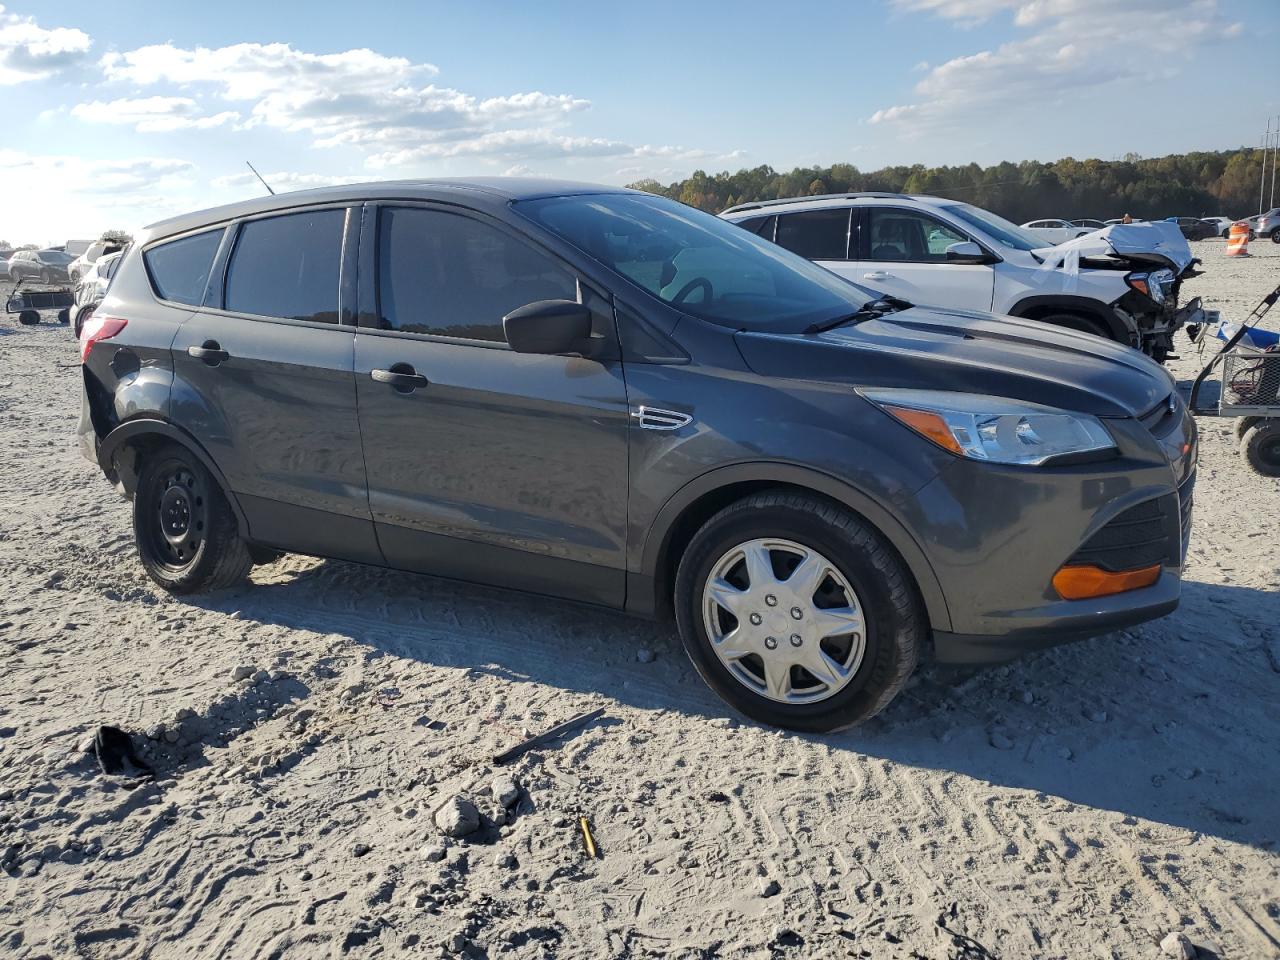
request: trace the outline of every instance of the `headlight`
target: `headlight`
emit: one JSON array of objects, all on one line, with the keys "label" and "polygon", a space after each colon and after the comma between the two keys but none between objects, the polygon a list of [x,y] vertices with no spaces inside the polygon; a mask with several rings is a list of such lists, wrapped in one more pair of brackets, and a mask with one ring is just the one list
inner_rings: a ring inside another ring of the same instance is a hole
[{"label": "headlight", "polygon": [[1173,272],[1167,269],[1163,269],[1145,273],[1131,273],[1125,278],[1130,287],[1149,297],[1157,303],[1163,303],[1166,298],[1166,288],[1173,283]]},{"label": "headlight", "polygon": [[1099,453],[1115,449],[1115,442],[1100,421],[1091,415],[1068,412],[1031,403],[987,396],[944,391],[897,389],[866,389],[862,395],[916,433],[956,455],[971,459],[997,463],[1034,466],[1067,457]]}]

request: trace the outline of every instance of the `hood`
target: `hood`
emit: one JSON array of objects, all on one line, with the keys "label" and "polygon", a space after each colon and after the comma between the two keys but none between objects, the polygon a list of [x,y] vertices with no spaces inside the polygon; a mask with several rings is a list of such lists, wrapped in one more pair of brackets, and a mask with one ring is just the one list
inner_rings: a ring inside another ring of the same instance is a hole
[{"label": "hood", "polygon": [[1170,267],[1177,276],[1194,260],[1189,245],[1176,223],[1160,222],[1140,223],[1111,225],[1058,245],[1038,249],[1032,252],[1043,260],[1047,268],[1054,268],[1066,261],[1100,257],[1111,257],[1145,267]]},{"label": "hood", "polygon": [[1104,417],[1142,416],[1167,399],[1173,389],[1173,380],[1163,368],[1135,350],[1089,334],[1078,333],[1028,320],[937,308],[914,308],[811,335],[741,331],[735,336],[746,364],[762,375],[848,383],[852,385],[950,390],[1017,399]]}]

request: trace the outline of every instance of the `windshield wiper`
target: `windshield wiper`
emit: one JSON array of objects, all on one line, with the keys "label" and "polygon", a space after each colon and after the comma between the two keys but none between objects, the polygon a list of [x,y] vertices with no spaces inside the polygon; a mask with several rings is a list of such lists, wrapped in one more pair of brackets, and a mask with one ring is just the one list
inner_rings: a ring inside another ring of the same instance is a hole
[{"label": "windshield wiper", "polygon": [[865,320],[910,308],[915,305],[907,301],[890,295],[887,295],[866,303],[854,313],[838,317],[828,321],[812,324],[803,331],[804,334],[813,334],[827,331],[846,324],[860,322]]}]

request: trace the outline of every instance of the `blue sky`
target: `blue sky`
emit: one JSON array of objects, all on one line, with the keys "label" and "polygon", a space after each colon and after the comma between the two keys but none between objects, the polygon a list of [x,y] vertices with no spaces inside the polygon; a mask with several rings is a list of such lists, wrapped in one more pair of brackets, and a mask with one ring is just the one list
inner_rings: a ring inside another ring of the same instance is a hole
[{"label": "blue sky", "polygon": [[892,163],[950,164],[1221,149],[1258,142],[1267,116],[1280,114],[1280,85],[1271,82],[1280,42],[1280,0],[869,0],[817,8],[774,3],[465,3],[84,3],[65,0],[55,5],[8,4],[0,15],[0,103],[8,107],[0,163],[0,240],[46,242],[137,226],[171,213],[254,195],[260,190],[243,165],[250,158],[278,190],[350,180],[446,175],[531,173],[619,183],[769,163],[777,168],[846,161],[868,170]]}]

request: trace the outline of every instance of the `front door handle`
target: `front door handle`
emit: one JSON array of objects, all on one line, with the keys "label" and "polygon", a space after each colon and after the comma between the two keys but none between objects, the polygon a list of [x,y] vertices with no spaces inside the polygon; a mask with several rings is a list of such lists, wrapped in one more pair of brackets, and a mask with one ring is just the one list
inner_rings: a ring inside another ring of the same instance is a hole
[{"label": "front door handle", "polygon": [[882,271],[873,271],[863,275],[863,279],[870,280],[887,280],[896,279],[892,274]]},{"label": "front door handle", "polygon": [[407,363],[396,363],[388,369],[373,369],[370,375],[374,381],[390,385],[398,392],[406,394],[412,393],[416,388],[429,386],[429,381],[425,376],[418,374],[412,365]]},{"label": "front door handle", "polygon": [[229,359],[229,353],[221,348],[219,343],[215,340],[207,340],[200,346],[190,346],[187,351],[190,356],[201,360],[209,366],[215,366]]}]

